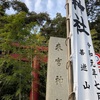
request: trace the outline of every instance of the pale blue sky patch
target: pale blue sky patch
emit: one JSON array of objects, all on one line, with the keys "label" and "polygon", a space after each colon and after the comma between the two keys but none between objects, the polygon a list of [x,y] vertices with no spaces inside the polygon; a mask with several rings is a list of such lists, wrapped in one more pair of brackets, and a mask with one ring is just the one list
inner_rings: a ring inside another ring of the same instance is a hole
[{"label": "pale blue sky patch", "polygon": [[6,13],[10,15],[13,14],[17,13],[16,12],[16,10],[15,12],[11,6],[10,8],[6,10]]},{"label": "pale blue sky patch", "polygon": [[35,7],[35,3],[31,1],[35,1],[33,0],[22,0],[27,6],[29,10],[29,11],[33,11],[34,7]]},{"label": "pale blue sky patch", "polygon": [[35,11],[37,13],[42,12],[46,12],[51,16],[49,17],[54,18],[56,15],[56,13],[60,13],[63,15],[61,16],[66,16],[66,11],[64,7],[66,3],[66,0],[22,0],[24,3],[25,1],[25,3],[29,9],[31,11]]},{"label": "pale blue sky patch", "polygon": [[[56,13],[61,13],[62,16],[66,16],[66,11],[64,7],[66,3],[66,0],[20,0],[26,4],[29,10],[29,11],[33,11],[37,13],[44,12],[46,12],[51,16],[49,17],[54,18],[56,15]],[[9,11],[7,10],[8,15],[9,14],[13,14],[14,12],[11,8]]]},{"label": "pale blue sky patch", "polygon": [[63,15],[65,16],[66,14],[65,15],[66,11],[65,7],[66,1],[67,0],[57,0],[57,12],[59,12]]},{"label": "pale blue sky patch", "polygon": [[53,10],[54,5],[52,1],[53,0],[48,0],[47,5],[47,10],[49,11]]},{"label": "pale blue sky patch", "polygon": [[38,13],[42,11],[42,9],[41,0],[36,0],[35,2],[35,6],[33,10]]}]

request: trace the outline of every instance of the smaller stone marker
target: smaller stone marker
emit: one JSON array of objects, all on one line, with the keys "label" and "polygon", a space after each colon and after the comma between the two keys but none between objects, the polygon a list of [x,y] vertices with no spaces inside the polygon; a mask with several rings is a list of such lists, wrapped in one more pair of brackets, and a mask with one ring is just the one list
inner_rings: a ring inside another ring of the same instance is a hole
[{"label": "smaller stone marker", "polygon": [[68,88],[67,84],[68,86],[67,75],[66,63],[67,59],[67,48],[65,43],[66,39],[62,38],[51,37],[49,41],[49,47],[48,62],[47,77],[46,95],[46,100],[67,100],[68,96]]}]

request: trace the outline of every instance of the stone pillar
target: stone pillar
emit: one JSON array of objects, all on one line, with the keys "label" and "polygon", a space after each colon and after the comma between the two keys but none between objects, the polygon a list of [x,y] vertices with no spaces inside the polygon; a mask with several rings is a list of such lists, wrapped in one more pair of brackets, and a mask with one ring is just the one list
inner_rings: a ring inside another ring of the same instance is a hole
[{"label": "stone pillar", "polygon": [[68,83],[67,85],[68,81],[66,80],[68,80],[67,77],[67,68],[66,66],[67,56],[66,52],[67,54],[66,42],[65,44],[66,40],[66,39],[63,38],[51,37],[49,43],[49,49],[48,60],[47,75],[47,79],[46,94],[46,100],[67,100],[68,96]]}]

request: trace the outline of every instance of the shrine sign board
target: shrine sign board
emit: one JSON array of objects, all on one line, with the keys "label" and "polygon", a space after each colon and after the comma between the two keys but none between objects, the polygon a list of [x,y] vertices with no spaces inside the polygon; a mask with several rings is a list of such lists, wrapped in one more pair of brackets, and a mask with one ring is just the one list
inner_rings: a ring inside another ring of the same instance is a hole
[{"label": "shrine sign board", "polygon": [[85,0],[67,0],[69,5],[69,13],[70,27],[71,45],[71,54],[73,66],[73,84],[74,86],[73,91],[75,94],[75,96],[76,100],[100,100],[100,74],[98,70],[98,66],[96,61],[95,54],[91,37],[89,26],[87,18],[85,3]]}]

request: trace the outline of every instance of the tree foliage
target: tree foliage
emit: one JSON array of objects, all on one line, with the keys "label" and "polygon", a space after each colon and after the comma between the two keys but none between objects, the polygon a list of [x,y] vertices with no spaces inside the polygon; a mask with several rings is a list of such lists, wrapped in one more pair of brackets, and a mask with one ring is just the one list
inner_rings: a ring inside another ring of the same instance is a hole
[{"label": "tree foliage", "polygon": [[93,42],[94,48],[96,53],[100,53],[100,49],[99,51],[100,45],[99,46],[100,41],[100,2],[97,2],[98,0],[93,1],[95,0],[86,0],[86,5],[88,18],[91,32]]},{"label": "tree foliage", "polygon": [[[0,100],[15,100],[22,99],[27,100],[29,99],[29,95],[31,88],[31,84],[32,78],[31,73],[33,69],[32,70],[31,64],[32,60],[35,55],[43,55],[37,51],[36,53],[36,46],[38,45],[42,45],[43,42],[44,44],[45,38],[39,35],[39,30],[44,21],[46,21],[50,19],[48,14],[44,13],[40,13],[38,14],[34,12],[29,12],[28,9],[24,3],[16,1],[9,1],[5,2],[4,0],[1,0],[0,7],[0,53],[2,53],[0,59]],[[17,11],[15,14],[9,15],[6,14],[6,9],[7,9],[12,6],[13,9]]]},{"label": "tree foliage", "polygon": [[49,36],[60,37],[64,37],[62,38],[66,37],[66,17],[62,17],[60,13],[57,13],[56,16],[57,17],[51,20],[46,22],[44,26],[43,24],[43,27],[41,29],[41,35],[45,36],[47,39],[47,40],[51,37]]},{"label": "tree foliage", "polygon": [[94,48],[96,53],[100,53],[100,33],[99,33],[94,29],[92,29],[91,32],[93,42]]},{"label": "tree foliage", "polygon": [[96,2],[99,0],[85,0],[86,4],[87,11],[88,19],[88,20],[92,22],[96,20],[94,19],[98,19],[97,18],[100,14],[100,2]]}]

